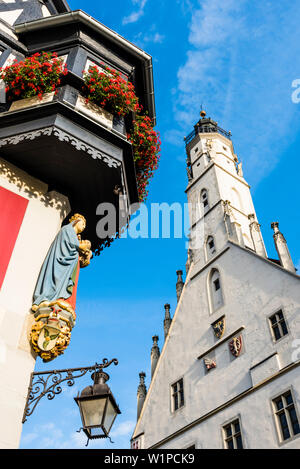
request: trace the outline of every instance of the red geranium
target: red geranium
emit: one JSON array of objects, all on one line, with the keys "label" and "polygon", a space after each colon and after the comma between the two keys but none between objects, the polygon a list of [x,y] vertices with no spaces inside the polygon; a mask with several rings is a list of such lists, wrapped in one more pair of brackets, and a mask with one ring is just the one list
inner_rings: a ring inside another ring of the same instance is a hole
[{"label": "red geranium", "polygon": [[85,72],[84,77],[86,87],[85,91],[87,96],[87,100],[92,102],[104,108],[109,112],[123,117],[131,111],[138,111],[140,108],[138,103],[138,99],[135,94],[133,84],[121,77],[120,73],[106,66],[102,70],[95,66],[90,68],[88,72]]},{"label": "red geranium", "polygon": [[136,116],[131,130],[127,137],[132,144],[135,164],[139,198],[140,202],[144,201],[148,194],[147,187],[150,179],[158,166],[160,147],[160,141],[159,136],[153,129],[153,125],[151,119],[147,116],[141,114],[143,108],[139,104],[133,84],[121,77],[120,73],[104,65],[102,69],[95,66],[90,68],[88,72],[84,72],[85,92],[88,100],[100,106],[113,114],[124,116],[133,111]]},{"label": "red geranium", "polygon": [[128,136],[128,140],[132,143],[134,159],[136,168],[136,173],[139,197],[140,202],[144,202],[148,194],[147,188],[150,178],[153,177],[154,171],[157,169],[160,156],[160,147],[161,143],[158,133],[154,131],[151,119],[146,115],[137,115],[133,123],[133,128],[131,132]]},{"label": "red geranium", "polygon": [[32,56],[20,61],[15,60],[13,64],[0,69],[0,77],[6,84],[6,91],[8,100],[28,98],[38,95],[41,100],[43,94],[55,91],[61,82],[60,77],[67,74],[67,69],[62,60],[58,58],[57,53],[49,53],[43,52],[41,53],[37,53]]}]

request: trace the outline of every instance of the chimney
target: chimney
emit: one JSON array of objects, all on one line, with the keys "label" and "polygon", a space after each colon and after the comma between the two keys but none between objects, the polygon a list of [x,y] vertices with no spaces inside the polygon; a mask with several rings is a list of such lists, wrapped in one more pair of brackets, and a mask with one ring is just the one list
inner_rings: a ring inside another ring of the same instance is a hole
[{"label": "chimney", "polygon": [[142,372],[138,374],[140,379],[139,385],[137,391],[137,420],[138,420],[144,404],[146,398],[147,392],[146,386],[145,383],[145,379],[146,375],[145,372]]},{"label": "chimney", "polygon": [[249,214],[248,218],[250,222],[249,226],[252,240],[253,242],[254,248],[257,254],[263,257],[266,257],[266,252],[261,232],[259,223],[257,221],[254,214]]},{"label": "chimney", "polygon": [[177,302],[179,301],[182,291],[184,284],[182,277],[183,273],[183,271],[181,270],[179,270],[176,272],[177,276],[176,290],[177,298]]},{"label": "chimney", "polygon": [[159,337],[157,336],[152,336],[153,344],[151,351],[151,378],[152,380],[158,361],[160,356],[160,352],[159,347],[157,343],[159,339]]},{"label": "chimney", "polygon": [[279,223],[274,221],[271,225],[271,227],[274,231],[273,237],[274,239],[276,249],[282,266],[286,269],[294,273],[295,273],[295,268],[288,248],[287,243],[283,235],[279,230]]},{"label": "chimney", "polygon": [[168,336],[169,331],[172,321],[170,313],[170,304],[165,304],[164,306],[165,310],[164,327],[164,338],[166,341],[167,334]]}]

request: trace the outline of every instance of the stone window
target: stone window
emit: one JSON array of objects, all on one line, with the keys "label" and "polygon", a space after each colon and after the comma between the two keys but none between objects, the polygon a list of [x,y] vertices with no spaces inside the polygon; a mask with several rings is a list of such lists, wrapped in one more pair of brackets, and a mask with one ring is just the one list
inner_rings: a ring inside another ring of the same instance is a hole
[{"label": "stone window", "polygon": [[272,315],[269,319],[271,329],[274,340],[276,341],[288,334],[288,331],[285,319],[282,310],[279,310],[279,311]]},{"label": "stone window", "polygon": [[205,213],[209,210],[209,206],[208,193],[206,189],[201,190],[200,199],[204,212]]},{"label": "stone window", "polygon": [[223,434],[225,449],[243,449],[243,444],[241,430],[239,417],[231,422],[223,426]]},{"label": "stone window", "polygon": [[213,269],[210,273],[209,280],[209,292],[210,298],[211,312],[213,312],[220,308],[223,304],[223,297],[221,279],[219,271],[217,269]]},{"label": "stone window", "polygon": [[184,389],[183,378],[179,380],[171,386],[172,395],[172,410],[175,411],[184,406]]},{"label": "stone window", "polygon": [[207,259],[209,259],[216,253],[216,249],[215,242],[213,236],[209,236],[207,239],[206,245],[206,249]]},{"label": "stone window", "polygon": [[291,390],[290,390],[272,400],[276,424],[280,442],[284,442],[300,434],[300,429],[298,417],[292,395]]}]

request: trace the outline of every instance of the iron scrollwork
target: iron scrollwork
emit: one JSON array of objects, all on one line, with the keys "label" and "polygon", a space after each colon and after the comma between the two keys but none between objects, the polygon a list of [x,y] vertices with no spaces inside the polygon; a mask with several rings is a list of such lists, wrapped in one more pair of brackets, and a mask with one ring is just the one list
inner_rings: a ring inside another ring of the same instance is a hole
[{"label": "iron scrollwork", "polygon": [[49,400],[53,400],[55,396],[62,393],[62,389],[61,384],[66,382],[67,386],[72,387],[75,383],[76,379],[84,376],[88,372],[100,372],[105,368],[109,367],[111,364],[118,365],[118,360],[116,359],[109,360],[105,357],[100,364],[96,363],[94,366],[68,369],[47,371],[45,372],[37,372],[31,373],[28,393],[23,416],[22,423],[27,422],[27,417],[31,416],[40,400],[46,395]]}]

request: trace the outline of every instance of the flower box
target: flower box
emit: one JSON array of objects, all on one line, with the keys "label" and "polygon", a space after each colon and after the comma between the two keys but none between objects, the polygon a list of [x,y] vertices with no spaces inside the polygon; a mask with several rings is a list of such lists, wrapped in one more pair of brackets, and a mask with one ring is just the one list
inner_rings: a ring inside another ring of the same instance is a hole
[{"label": "flower box", "polygon": [[51,102],[54,98],[55,94],[55,92],[50,92],[52,93],[45,93],[41,98],[37,96],[36,96],[29,98],[21,99],[13,102],[10,106],[9,111],[16,111],[35,106]]},{"label": "flower box", "polygon": [[79,94],[75,107],[77,111],[82,113],[86,115],[86,116],[103,125],[109,129],[112,129],[113,125],[113,120],[114,116],[110,113],[99,106],[91,102],[87,102],[86,98],[80,95]]}]

